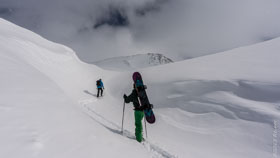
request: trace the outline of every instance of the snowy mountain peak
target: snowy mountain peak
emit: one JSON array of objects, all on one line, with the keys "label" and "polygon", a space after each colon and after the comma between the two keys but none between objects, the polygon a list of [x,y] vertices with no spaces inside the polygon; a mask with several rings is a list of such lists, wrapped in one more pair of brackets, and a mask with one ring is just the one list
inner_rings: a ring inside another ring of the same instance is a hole
[{"label": "snowy mountain peak", "polygon": [[128,70],[132,70],[150,67],[153,66],[161,65],[170,63],[174,62],[171,59],[161,54],[155,53],[149,53],[145,54],[138,54],[130,56],[124,56],[111,58],[103,60],[96,62],[92,63],[104,69],[111,70],[124,71]]},{"label": "snowy mountain peak", "polygon": [[161,54],[148,53],[147,55],[149,56],[149,64],[154,65],[159,65],[171,63],[174,62],[169,58],[168,58],[165,56]]}]

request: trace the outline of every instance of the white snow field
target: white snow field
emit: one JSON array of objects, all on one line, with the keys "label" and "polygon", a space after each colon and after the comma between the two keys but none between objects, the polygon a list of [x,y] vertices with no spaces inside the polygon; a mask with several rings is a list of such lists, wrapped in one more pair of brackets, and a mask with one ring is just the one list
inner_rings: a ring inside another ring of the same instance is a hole
[{"label": "white snow field", "polygon": [[[32,32],[0,19],[0,76],[0,158],[77,158],[109,157],[141,158],[147,157],[214,158],[269,158],[279,156],[280,88],[280,74],[279,70],[280,52],[280,38],[262,43],[229,51],[174,63],[137,70],[142,74],[150,100],[154,105],[154,112],[157,119],[155,124],[147,124],[148,136],[146,143],[138,143],[134,138],[134,124],[133,109],[131,104],[125,106],[124,135],[120,133],[123,105],[123,93],[130,94],[132,87],[132,70],[120,72],[102,70],[96,66],[83,63],[76,57],[75,52],[64,46],[46,40]],[[103,78],[105,86],[105,93],[103,98],[96,98],[95,80]]]}]

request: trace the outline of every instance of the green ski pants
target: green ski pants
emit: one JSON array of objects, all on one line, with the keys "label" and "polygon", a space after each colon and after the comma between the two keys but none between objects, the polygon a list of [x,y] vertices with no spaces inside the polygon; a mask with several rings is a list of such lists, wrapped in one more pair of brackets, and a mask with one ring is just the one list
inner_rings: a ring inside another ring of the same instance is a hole
[{"label": "green ski pants", "polygon": [[142,111],[137,111],[136,109],[134,113],[135,117],[135,132],[136,140],[139,142],[141,142],[143,138],[142,133],[143,129],[142,124],[142,120],[144,116],[144,112]]}]

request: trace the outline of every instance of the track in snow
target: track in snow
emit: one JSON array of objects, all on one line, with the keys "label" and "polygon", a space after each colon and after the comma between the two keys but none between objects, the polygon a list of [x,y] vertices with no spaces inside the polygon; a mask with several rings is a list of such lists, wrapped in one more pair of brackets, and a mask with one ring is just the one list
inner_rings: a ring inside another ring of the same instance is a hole
[{"label": "track in snow", "polygon": [[[84,113],[85,113],[92,119],[113,133],[121,135],[130,139],[132,139],[136,141],[133,133],[127,130],[121,131],[121,127],[116,124],[113,122],[107,119],[103,116],[100,114],[96,112],[88,106],[91,103],[95,102],[97,99],[89,99],[85,100],[79,101],[79,103],[82,107]],[[158,146],[151,143],[147,140],[146,140],[142,143],[147,150],[153,153],[152,157],[155,158],[176,158],[178,157],[174,155],[163,149]]]}]

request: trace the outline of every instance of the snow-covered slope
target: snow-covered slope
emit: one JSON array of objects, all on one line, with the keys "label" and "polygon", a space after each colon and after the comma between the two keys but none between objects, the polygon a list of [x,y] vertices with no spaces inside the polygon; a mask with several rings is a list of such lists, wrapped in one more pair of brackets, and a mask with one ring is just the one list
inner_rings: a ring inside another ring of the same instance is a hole
[{"label": "snow-covered slope", "polygon": [[132,70],[143,68],[160,65],[171,63],[173,62],[172,60],[168,58],[161,54],[150,53],[146,54],[139,54],[131,56],[126,56],[118,57],[107,59],[92,63],[104,69],[111,70],[119,71]]},{"label": "snow-covered slope", "polygon": [[30,158],[34,157],[39,158],[74,158],[81,157],[85,158],[96,157],[148,157],[149,153],[145,148],[137,143],[105,128],[82,111],[86,94],[83,90],[90,90],[95,88],[88,86],[94,86],[95,80],[106,73],[95,66],[91,66],[83,64],[77,59],[74,52],[64,46],[53,43],[42,38],[29,31],[16,26],[0,18],[0,37],[1,41],[0,46],[0,60],[1,66],[0,71],[1,75],[0,82],[0,94],[1,98],[0,103],[0,157],[11,158]]},{"label": "snow-covered slope", "polygon": [[[255,45],[221,53],[160,66],[140,70],[148,87],[147,92],[150,97],[150,101],[154,104],[157,117],[158,124],[149,128],[149,137],[156,142],[160,142],[170,151],[182,157],[193,157],[197,158],[212,157],[217,157],[268,158],[277,154],[279,136],[276,135],[279,130],[280,108],[280,73],[278,69],[280,58],[280,38],[274,40]],[[128,92],[131,87],[122,88],[124,84],[120,85],[112,85],[120,97],[123,91]],[[126,83],[131,82],[130,73],[121,80]]]},{"label": "snow-covered slope", "polygon": [[[180,157],[203,158],[207,157],[220,158],[270,158],[277,153],[277,147],[280,113],[280,74],[278,70],[280,58],[280,38],[263,43],[226,52],[140,70],[145,82],[150,100],[155,106],[154,111],[158,121],[152,125],[148,124],[148,141],[143,144],[138,143],[133,139],[134,119],[131,105],[125,105],[124,137],[120,133],[123,102],[122,96],[131,92],[132,86],[132,71],[124,72],[105,71],[93,65],[88,65],[79,61],[73,51],[64,46],[50,42],[31,32],[16,26],[0,18],[0,74],[0,97],[0,157],[11,158],[21,157],[26,158],[64,158],[119,157]],[[95,98],[95,80],[101,78],[105,81],[105,96],[99,99]]]},{"label": "snow-covered slope", "polygon": [[278,70],[280,58],[280,38],[274,40],[251,46],[217,54],[150,69],[142,71],[150,85],[149,94],[152,101],[158,103],[154,106],[162,107],[159,110],[160,119],[169,124],[161,127],[163,132],[165,128],[180,129],[177,135],[166,133],[167,138],[176,142],[187,142],[184,147],[188,151],[181,154],[188,154],[194,157],[257,157],[261,158],[270,157],[275,153],[275,140],[279,140],[278,136],[273,137],[272,135],[279,130],[280,106],[280,73]]}]

